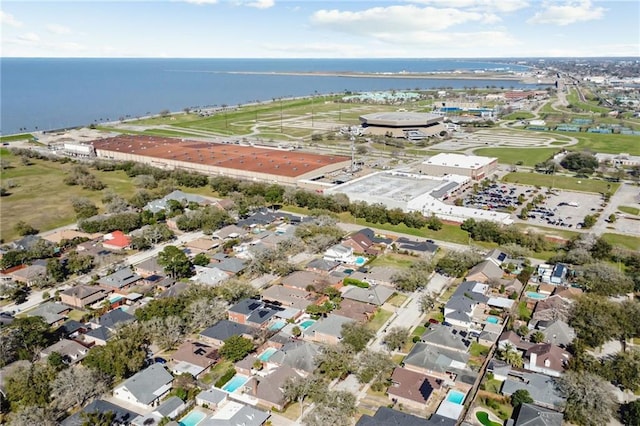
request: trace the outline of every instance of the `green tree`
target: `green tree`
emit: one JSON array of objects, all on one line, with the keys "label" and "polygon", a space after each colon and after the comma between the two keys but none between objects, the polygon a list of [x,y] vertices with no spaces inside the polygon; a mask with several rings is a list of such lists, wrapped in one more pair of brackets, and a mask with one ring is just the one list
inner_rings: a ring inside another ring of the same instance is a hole
[{"label": "green tree", "polygon": [[524,403],[533,403],[534,401],[526,389],[519,389],[512,394],[510,400],[511,404],[515,409],[519,406]]},{"label": "green tree", "polygon": [[158,263],[164,267],[164,271],[169,274],[174,278],[180,278],[187,277],[191,275],[192,264],[186,254],[174,245],[167,245],[158,255]]},{"label": "green tree", "polygon": [[366,325],[354,322],[350,322],[342,325],[342,342],[346,345],[350,346],[356,353],[362,351],[368,343],[375,335],[375,333],[369,329]]},{"label": "green tree", "polygon": [[621,419],[625,426],[640,426],[640,399],[639,399],[622,405],[620,409]]},{"label": "green tree", "polygon": [[573,171],[578,171],[584,169],[588,169],[592,171],[598,167],[598,161],[594,155],[586,152],[571,152],[564,157],[560,163],[564,168]]},{"label": "green tree", "polygon": [[602,378],[593,373],[585,372],[578,373],[573,371],[568,371],[556,380],[556,384],[560,394],[566,401],[564,416],[567,421],[586,426],[598,426],[608,424],[613,414],[616,404],[613,396],[610,390],[611,385]]},{"label": "green tree", "polygon": [[204,253],[198,253],[193,259],[192,263],[195,265],[204,266],[205,266],[209,265],[210,261],[209,257]]},{"label": "green tree", "polygon": [[252,351],[253,351],[255,347],[252,341],[248,339],[241,336],[233,336],[224,341],[224,345],[220,348],[219,352],[221,356],[230,361],[233,362],[239,361]]},{"label": "green tree", "polygon": [[26,367],[20,367],[15,370],[5,378],[5,386],[6,396],[10,404],[13,411],[15,411],[20,407],[34,406],[45,407],[49,404],[51,388],[51,383],[55,376],[55,371],[44,364],[36,363]]},{"label": "green tree", "polygon": [[540,331],[535,331],[531,336],[531,341],[534,343],[541,343],[544,341],[545,337],[545,335]]},{"label": "green tree", "polygon": [[583,220],[583,228],[588,229],[592,228],[596,223],[597,221],[597,216],[595,215],[586,215]]},{"label": "green tree", "polygon": [[285,399],[289,401],[295,401],[299,403],[300,409],[300,418],[304,412],[304,402],[307,397],[317,398],[327,392],[326,384],[323,381],[321,377],[313,375],[307,378],[303,378],[296,375],[296,376],[288,378],[285,382],[282,389]]},{"label": "green tree", "polygon": [[616,304],[605,298],[594,295],[587,294],[580,297],[573,303],[569,315],[569,324],[575,329],[577,337],[587,345],[591,347],[600,347],[606,342],[620,335],[620,327],[616,317],[617,308]]},{"label": "green tree", "polygon": [[24,221],[18,221],[14,227],[15,231],[21,236],[33,235],[38,234],[39,231]]},{"label": "green tree", "polygon": [[68,253],[66,265],[68,272],[74,274],[85,274],[89,272],[93,269],[94,265],[94,260],[93,256],[89,255],[83,255],[74,250]]},{"label": "green tree", "polygon": [[52,336],[48,324],[44,321],[42,317],[23,317],[19,318],[15,318],[13,322],[9,327],[15,331],[16,340],[18,344],[17,353],[19,359],[28,360],[32,360],[39,352],[50,344],[52,340]]},{"label": "green tree", "polygon": [[316,358],[316,363],[318,366],[317,373],[331,380],[345,376],[353,371],[355,371],[357,367],[354,357],[354,353],[351,347],[346,345],[330,345],[323,348]]},{"label": "green tree", "polygon": [[85,197],[72,197],[71,202],[72,206],[76,214],[76,218],[79,219],[89,218],[98,214],[98,209],[96,205],[89,199]]},{"label": "green tree", "polygon": [[216,288],[216,292],[221,299],[233,305],[243,299],[257,297],[258,292],[251,284],[241,279],[236,278],[232,278],[225,281]]},{"label": "green tree", "polygon": [[407,269],[394,275],[391,279],[398,290],[409,292],[413,292],[421,288],[424,288],[428,283],[429,276],[433,270],[433,266],[430,262],[423,260],[415,262]]},{"label": "green tree", "polygon": [[407,328],[399,327],[393,327],[384,337],[384,343],[390,351],[399,350],[403,348],[406,343],[409,337],[409,331]]},{"label": "green tree", "polygon": [[52,258],[47,260],[46,268],[47,272],[47,276],[56,282],[61,282],[65,281],[68,273],[66,268],[64,264],[57,258]]}]

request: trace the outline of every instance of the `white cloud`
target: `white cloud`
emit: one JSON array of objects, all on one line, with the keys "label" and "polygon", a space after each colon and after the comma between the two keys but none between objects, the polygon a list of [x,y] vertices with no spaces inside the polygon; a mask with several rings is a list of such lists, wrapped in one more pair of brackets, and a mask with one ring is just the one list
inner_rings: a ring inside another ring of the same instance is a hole
[{"label": "white cloud", "polygon": [[17,41],[18,40],[24,43],[36,43],[40,41],[40,37],[35,33],[31,32],[24,34],[17,37]]},{"label": "white cloud", "polygon": [[492,11],[502,13],[512,12],[529,6],[529,2],[526,0],[406,0],[409,2],[430,5],[437,7],[462,8],[474,11]]},{"label": "white cloud", "polygon": [[71,31],[72,32],[70,28],[63,25],[55,24],[50,24],[46,26],[47,31],[54,34],[62,35],[71,34]]},{"label": "white cloud", "polygon": [[0,10],[0,22],[2,25],[6,25],[14,27],[20,27],[24,24],[22,22],[17,20],[13,15]]},{"label": "white cloud", "polygon": [[469,12],[451,8],[444,8],[420,7],[413,5],[400,5],[387,7],[376,7],[360,11],[320,10],[315,12],[311,18],[312,23],[316,25],[347,33],[369,36],[373,35],[382,29],[400,34],[407,33],[417,30],[427,28],[433,31],[444,30],[455,25],[471,22],[494,23],[501,19],[497,16],[489,13]]},{"label": "white cloud", "polygon": [[526,22],[536,24],[548,24],[564,26],[579,22],[594,20],[599,19],[603,17],[607,9],[600,7],[594,7],[590,0],[579,0],[575,1],[568,1],[563,4],[556,4],[547,2],[543,3],[542,10],[538,12]]},{"label": "white cloud", "polygon": [[259,9],[267,9],[272,7],[276,4],[274,0],[255,0],[257,1],[247,3],[246,5],[250,7],[253,7]]},{"label": "white cloud", "polygon": [[187,3],[199,5],[208,4],[217,4],[218,2],[218,0],[182,0],[185,1]]}]

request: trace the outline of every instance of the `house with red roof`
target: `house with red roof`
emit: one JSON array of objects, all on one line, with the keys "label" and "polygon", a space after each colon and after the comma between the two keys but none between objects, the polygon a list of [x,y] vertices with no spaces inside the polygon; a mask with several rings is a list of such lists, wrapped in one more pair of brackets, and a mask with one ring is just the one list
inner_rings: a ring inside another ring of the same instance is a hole
[{"label": "house with red roof", "polygon": [[123,250],[129,247],[131,243],[131,238],[126,235],[121,231],[118,230],[104,235],[102,244],[104,248],[115,250]]}]

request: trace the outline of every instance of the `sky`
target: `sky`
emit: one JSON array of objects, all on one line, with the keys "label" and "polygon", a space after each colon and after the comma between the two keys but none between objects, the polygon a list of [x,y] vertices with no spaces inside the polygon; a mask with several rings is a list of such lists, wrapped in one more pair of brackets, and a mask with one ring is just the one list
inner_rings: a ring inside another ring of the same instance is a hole
[{"label": "sky", "polygon": [[595,0],[353,0],[332,1],[312,0],[208,0],[102,1],[93,0],[57,1],[3,0],[0,4],[0,57],[159,57],[182,58],[463,58],[640,56],[640,0],[599,1]]}]

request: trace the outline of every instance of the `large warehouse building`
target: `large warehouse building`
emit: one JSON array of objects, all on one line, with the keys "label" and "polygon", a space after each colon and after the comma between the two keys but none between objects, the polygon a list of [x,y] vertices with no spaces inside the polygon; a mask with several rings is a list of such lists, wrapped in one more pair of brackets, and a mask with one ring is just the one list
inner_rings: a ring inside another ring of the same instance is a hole
[{"label": "large warehouse building", "polygon": [[173,169],[186,169],[210,175],[225,175],[242,179],[250,179],[283,184],[295,184],[303,179],[308,181],[320,176],[349,167],[351,163],[349,157],[322,155],[316,154],[242,145],[202,142],[150,136],[122,135],[115,137],[93,141],[92,143],[98,158],[145,163],[155,167]]},{"label": "large warehouse building", "polygon": [[444,220],[460,223],[469,218],[480,220],[488,220],[504,224],[512,224],[511,214],[477,209],[446,204],[443,200],[454,195],[473,181],[469,177],[452,175],[441,177],[426,176],[398,171],[391,171],[372,174],[325,190],[325,194],[340,193],[347,195],[350,201],[363,201],[371,204],[380,203],[389,208],[399,208],[406,212],[417,211],[428,217],[434,214]]},{"label": "large warehouse building", "polygon": [[405,138],[409,140],[420,140],[429,137],[439,135],[446,133],[446,129],[442,122],[444,118],[436,114],[424,113],[402,112],[384,112],[380,113],[374,113],[361,116],[360,121],[366,135],[386,135],[398,138]]},{"label": "large warehouse building", "polygon": [[481,180],[489,176],[498,169],[498,158],[448,153],[440,153],[422,162],[418,169],[420,173],[433,176],[459,175],[469,177],[474,180]]}]

